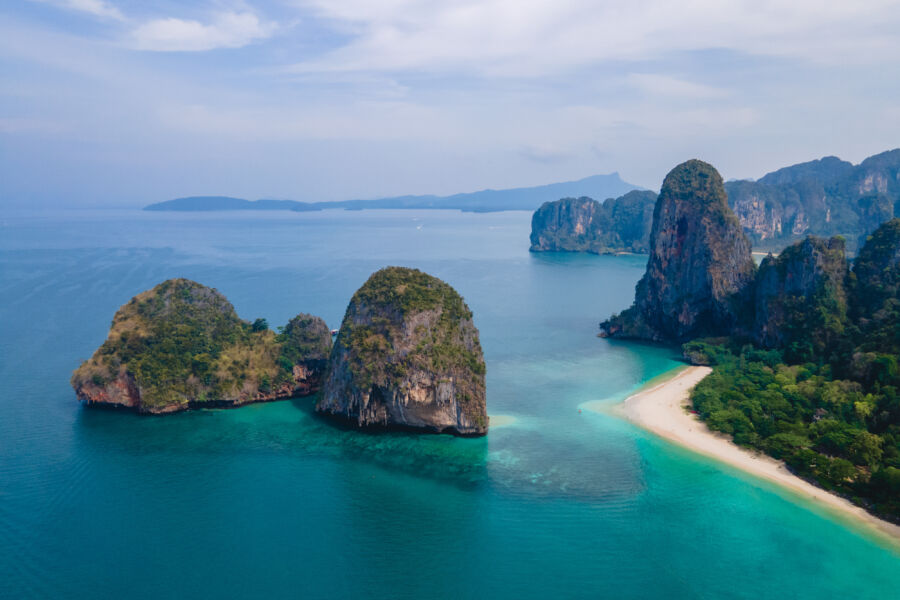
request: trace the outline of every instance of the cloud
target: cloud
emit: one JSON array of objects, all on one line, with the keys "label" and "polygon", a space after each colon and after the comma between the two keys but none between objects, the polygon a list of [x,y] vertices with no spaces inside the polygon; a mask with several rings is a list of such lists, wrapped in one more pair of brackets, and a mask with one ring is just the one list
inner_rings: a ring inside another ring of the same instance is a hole
[{"label": "cloud", "polygon": [[125,17],[121,11],[114,5],[103,0],[38,0],[36,1],[47,2],[67,9],[90,14],[98,18],[109,19],[124,21]]},{"label": "cloud", "polygon": [[401,101],[362,101],[334,106],[326,101],[298,106],[266,102],[252,107],[224,106],[220,103],[198,104],[167,104],[160,107],[157,114],[160,125],[172,131],[224,138],[281,141],[296,139],[319,140],[414,140],[426,142],[436,140],[458,140],[467,130],[459,120],[442,113],[438,107],[427,107]]},{"label": "cloud", "polygon": [[572,152],[568,150],[564,150],[554,147],[531,145],[527,145],[520,148],[519,155],[529,161],[545,165],[562,163],[572,158]]},{"label": "cloud", "polygon": [[193,20],[186,20],[172,17],[150,20],[138,26],[129,36],[133,47],[140,50],[171,52],[188,51],[204,51],[219,48],[238,48],[271,36],[277,28],[274,24],[262,22],[256,15],[250,12],[225,12],[216,14],[208,24]]},{"label": "cloud", "polygon": [[675,78],[661,74],[633,73],[627,76],[628,83],[648,94],[673,98],[696,99],[713,99],[726,97],[730,94],[728,90]]},{"label": "cloud", "polygon": [[563,0],[551,3],[544,0],[462,0],[454,2],[434,2],[430,0],[300,0],[300,5],[351,38],[349,42],[318,58],[293,65],[296,71],[372,71],[461,72],[487,76],[545,76],[609,61],[653,60],[674,52],[727,49],[750,55],[776,56],[834,64],[895,60],[900,53],[900,38],[895,34],[900,22],[900,3],[896,0],[871,0],[863,3],[841,2],[823,3],[817,0],[691,0],[676,3],[669,0],[598,1],[594,0]]}]

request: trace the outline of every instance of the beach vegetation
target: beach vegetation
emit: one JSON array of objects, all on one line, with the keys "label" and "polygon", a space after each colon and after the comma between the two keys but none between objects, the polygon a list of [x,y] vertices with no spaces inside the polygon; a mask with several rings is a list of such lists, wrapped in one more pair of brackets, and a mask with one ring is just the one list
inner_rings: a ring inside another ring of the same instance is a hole
[{"label": "beach vegetation", "polygon": [[[694,340],[683,345],[684,355],[695,364],[711,365],[714,371],[692,391],[693,407],[711,429],[731,435],[734,442],[784,460],[795,473],[842,494],[882,516],[900,523],[900,366],[900,219],[890,220],[869,236],[851,270],[841,266],[844,257],[827,255],[843,251],[843,244],[809,240],[826,260],[820,261],[833,271],[812,294],[781,299],[773,294],[770,306],[779,306],[777,322],[779,346],[761,350],[739,335],[725,338]],[[767,259],[760,272],[785,267],[792,253],[802,248],[796,244],[775,261]]]}]

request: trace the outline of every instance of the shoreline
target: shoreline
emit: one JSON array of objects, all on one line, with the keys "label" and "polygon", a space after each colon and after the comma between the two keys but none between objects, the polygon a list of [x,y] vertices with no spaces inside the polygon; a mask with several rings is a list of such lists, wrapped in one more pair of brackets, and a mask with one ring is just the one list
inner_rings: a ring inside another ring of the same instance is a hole
[{"label": "shoreline", "polygon": [[650,432],[686,448],[788,489],[797,495],[844,518],[850,517],[855,523],[864,525],[867,530],[892,543],[896,547],[900,546],[900,526],[881,519],[846,499],[808,482],[789,471],[783,462],[761,453],[756,453],[734,444],[729,437],[712,431],[694,415],[687,411],[690,390],[712,371],[711,367],[690,366],[678,370],[662,381],[638,391],[613,407],[613,412]]}]

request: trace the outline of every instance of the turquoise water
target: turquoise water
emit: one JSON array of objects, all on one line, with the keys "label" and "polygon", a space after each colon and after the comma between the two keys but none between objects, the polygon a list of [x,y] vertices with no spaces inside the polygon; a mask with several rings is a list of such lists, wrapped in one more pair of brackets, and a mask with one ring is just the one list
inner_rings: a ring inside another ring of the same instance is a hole
[{"label": "turquoise water", "polygon": [[[371,598],[753,598],[900,597],[900,553],[782,491],[666,443],[610,415],[577,411],[583,402],[619,400],[644,382],[680,364],[669,349],[597,339],[597,321],[629,304],[644,258],[528,254],[528,213],[473,214],[436,211],[214,214],[75,212],[0,215],[0,598],[82,598],[236,597]],[[71,372],[104,338],[114,310],[133,295],[171,276],[189,277],[222,290],[245,319],[263,317],[278,325],[302,310],[320,315],[336,327],[352,292],[377,268],[391,264],[419,267],[455,285],[473,309],[488,363],[488,412],[516,419],[481,439],[352,432],[316,418],[313,398],[153,418],[79,407],[67,382]]]}]

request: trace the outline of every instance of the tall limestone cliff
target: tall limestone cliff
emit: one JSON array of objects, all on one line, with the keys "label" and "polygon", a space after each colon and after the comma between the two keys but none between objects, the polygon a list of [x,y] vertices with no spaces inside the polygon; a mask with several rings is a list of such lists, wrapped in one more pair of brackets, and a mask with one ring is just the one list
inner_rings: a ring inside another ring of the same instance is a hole
[{"label": "tall limestone cliff", "polygon": [[327,375],[317,410],[343,419],[360,427],[401,427],[463,435],[485,435],[488,425],[485,400],[485,365],[477,331],[470,311],[460,295],[448,284],[421,271],[398,267],[388,267],[373,274],[351,299],[334,346]]},{"label": "tall limestone cliff", "polygon": [[633,191],[623,196],[600,203],[590,198],[565,198],[557,201],[545,203],[533,214],[530,251],[553,251],[586,252],[600,254],[623,252],[646,253],[649,247],[649,237],[656,194],[648,191]]},{"label": "tall limestone cliff", "polygon": [[303,314],[289,324],[285,335],[275,335],[261,319],[252,324],[239,318],[230,302],[218,291],[186,279],[172,279],[134,297],[116,312],[107,338],[97,351],[74,372],[71,381],[78,397],[89,405],[129,408],[142,413],[167,413],[208,406],[231,406],[308,394],[317,391],[331,344],[330,332],[321,319]]},{"label": "tall limestone cliff", "polygon": [[770,254],[760,265],[755,291],[755,319],[754,338],[759,345],[769,348],[785,348],[789,359],[800,362],[819,356],[844,332],[847,304],[845,285],[847,270],[844,239],[837,237],[828,239],[808,237],[786,248],[777,258]]},{"label": "tall limestone cliff", "polygon": [[851,250],[855,250],[865,237],[883,222],[900,213],[900,148],[867,158],[857,166],[832,156],[780,169],[755,181],[730,181],[725,186],[734,211],[754,244],[776,248],[809,234],[821,236],[842,235],[846,237]]},{"label": "tall limestone cliff", "polygon": [[747,233],[757,244],[778,246],[810,231],[830,231],[831,214],[826,203],[826,194],[822,185],[813,181],[802,181],[775,186],[751,181],[735,181],[726,183],[726,188],[732,208]]},{"label": "tall limestone cliff", "polygon": [[755,271],[750,244],[738,220],[729,207],[721,175],[710,165],[698,160],[691,160],[674,168],[666,177],[656,204],[650,240],[650,256],[645,274],[637,285],[634,306],[601,324],[601,335],[681,342],[703,335],[722,335],[745,323]]},{"label": "tall limestone cliff", "polygon": [[[848,252],[855,253],[867,236],[883,222],[900,213],[900,148],[867,158],[857,166],[833,156],[785,167],[756,180],[734,180],[724,184],[730,205],[752,243],[759,248],[778,250],[809,235],[824,236],[842,235],[846,240]],[[567,199],[544,204],[534,215],[532,222],[531,251],[566,251],[604,253],[648,251],[652,212],[647,205],[653,197],[652,192],[631,192],[620,198],[596,204],[587,198]]]}]

